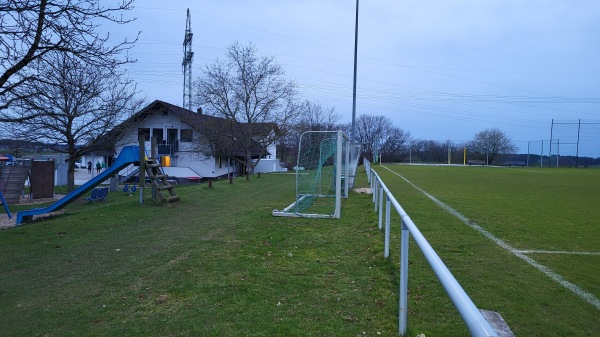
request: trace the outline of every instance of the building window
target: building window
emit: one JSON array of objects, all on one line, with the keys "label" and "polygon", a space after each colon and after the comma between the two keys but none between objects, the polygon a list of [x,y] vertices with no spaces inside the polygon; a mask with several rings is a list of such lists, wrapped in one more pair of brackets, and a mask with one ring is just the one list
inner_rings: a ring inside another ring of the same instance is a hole
[{"label": "building window", "polygon": [[164,138],[163,133],[163,129],[161,128],[153,128],[152,131],[153,132],[152,137],[156,139],[156,143],[159,144],[163,144]]},{"label": "building window", "polygon": [[193,140],[193,133],[192,129],[181,129],[180,132],[180,138],[181,142],[192,142]]},{"label": "building window", "polygon": [[149,141],[150,139],[150,129],[148,128],[138,128],[138,135],[144,135],[144,139],[145,141]]}]

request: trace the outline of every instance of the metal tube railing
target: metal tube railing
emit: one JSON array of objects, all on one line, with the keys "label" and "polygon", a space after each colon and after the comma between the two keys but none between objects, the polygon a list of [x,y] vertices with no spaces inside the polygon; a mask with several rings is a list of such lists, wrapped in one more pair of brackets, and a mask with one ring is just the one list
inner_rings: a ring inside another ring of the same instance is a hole
[{"label": "metal tube railing", "polygon": [[405,335],[407,325],[408,267],[409,240],[411,233],[415,242],[420,249],[466,325],[471,335],[475,337],[487,337],[498,336],[498,334],[484,317],[454,277],[417,227],[394,197],[377,173],[370,168],[370,163],[365,160],[365,166],[373,195],[373,201],[375,205],[375,211],[379,211],[379,228],[381,229],[383,214],[382,206],[384,197],[386,198],[386,209],[385,216],[386,220],[384,257],[389,257],[389,240],[390,232],[389,227],[391,204],[401,218],[400,273],[399,318],[399,335]]}]

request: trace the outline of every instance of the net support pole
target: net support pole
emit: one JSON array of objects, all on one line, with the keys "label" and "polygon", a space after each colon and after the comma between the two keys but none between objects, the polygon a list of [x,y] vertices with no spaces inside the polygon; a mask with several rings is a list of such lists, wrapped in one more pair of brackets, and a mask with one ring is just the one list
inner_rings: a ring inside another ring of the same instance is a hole
[{"label": "net support pole", "polygon": [[578,126],[577,139],[576,152],[575,167],[578,168],[579,149],[580,135],[581,123],[581,119],[578,119]]},{"label": "net support pole", "polygon": [[549,147],[548,164],[549,169],[551,166],[551,155],[552,149],[553,133],[554,119],[552,119],[551,128],[550,138]]},{"label": "net support pole", "polygon": [[541,140],[541,144],[540,159],[540,168],[544,167],[543,166],[543,154],[544,140]]},{"label": "net support pole", "polygon": [[336,190],[335,197],[335,205],[334,218],[340,218],[341,210],[341,190],[342,160],[343,134],[341,130],[337,130],[337,137],[336,142],[337,140],[336,159],[336,167],[339,169],[336,169],[335,186]]}]

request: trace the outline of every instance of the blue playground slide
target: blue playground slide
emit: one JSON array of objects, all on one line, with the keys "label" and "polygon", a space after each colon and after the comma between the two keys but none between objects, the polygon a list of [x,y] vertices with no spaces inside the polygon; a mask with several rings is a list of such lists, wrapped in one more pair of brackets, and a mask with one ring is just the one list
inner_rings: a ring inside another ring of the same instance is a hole
[{"label": "blue playground slide", "polygon": [[60,209],[84,195],[95,187],[115,174],[130,164],[139,162],[139,146],[125,146],[122,150],[111,166],[103,172],[87,182],[50,206],[44,208],[40,208],[22,211],[17,213],[17,217],[16,224],[19,225],[25,221],[31,221],[34,215],[39,215],[55,211]]}]

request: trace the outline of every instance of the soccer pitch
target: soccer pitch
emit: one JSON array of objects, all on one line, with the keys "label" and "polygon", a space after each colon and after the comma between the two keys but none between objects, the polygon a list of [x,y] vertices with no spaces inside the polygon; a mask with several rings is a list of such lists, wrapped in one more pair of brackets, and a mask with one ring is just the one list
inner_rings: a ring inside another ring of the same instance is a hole
[{"label": "soccer pitch", "polygon": [[[600,223],[600,170],[479,167],[385,165],[373,167],[477,305],[481,308],[500,312],[516,335],[538,335],[553,336],[580,335],[595,336],[600,330]],[[429,275],[419,265],[417,257],[409,268],[409,285],[413,298],[426,295],[425,289]],[[410,308],[420,311],[418,299],[413,304],[409,293],[409,328],[427,324],[423,322],[410,322]],[[418,250],[414,244],[411,250],[411,259]]]}]

